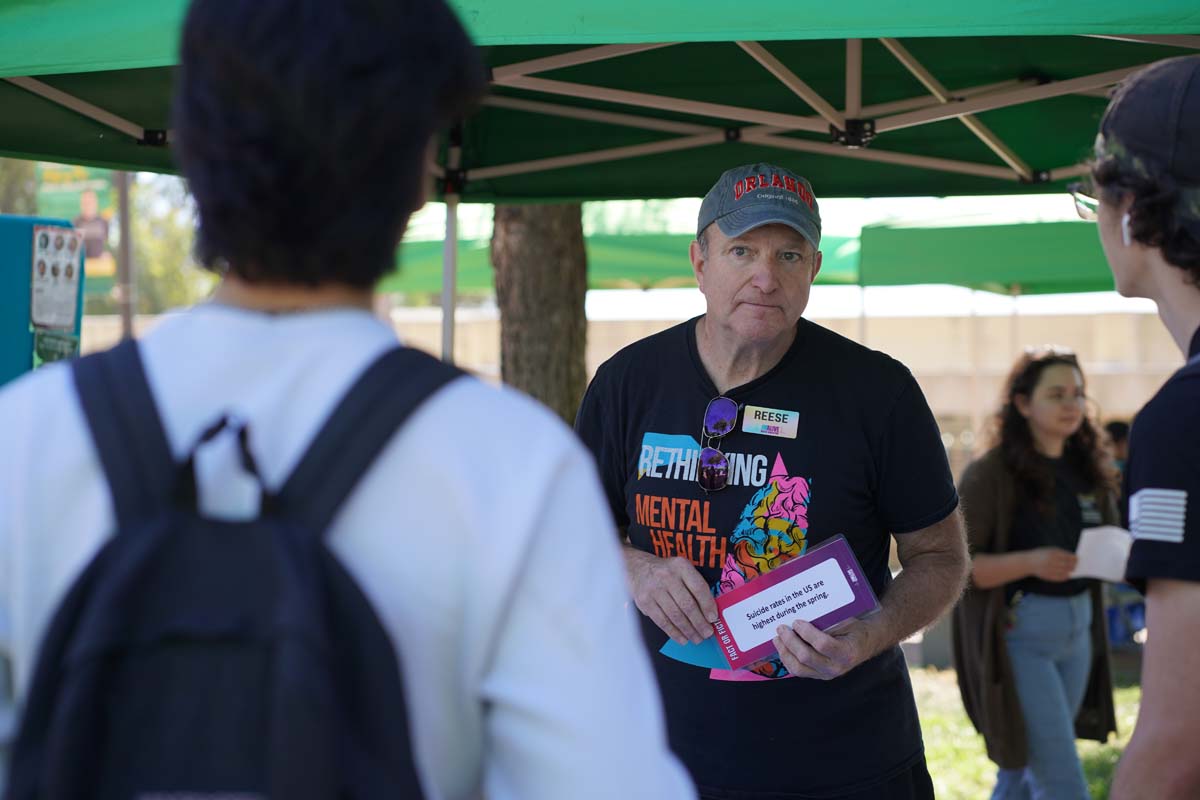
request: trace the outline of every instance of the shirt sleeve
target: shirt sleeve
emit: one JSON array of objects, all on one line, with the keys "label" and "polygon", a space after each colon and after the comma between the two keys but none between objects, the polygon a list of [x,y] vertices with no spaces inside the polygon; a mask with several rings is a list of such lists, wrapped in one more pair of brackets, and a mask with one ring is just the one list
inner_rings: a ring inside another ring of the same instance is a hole
[{"label": "shirt sleeve", "polygon": [[586,391],[575,420],[575,431],[594,458],[606,500],[618,530],[629,525],[625,496],[626,471],[621,422],[623,418],[617,399],[610,365],[602,365]]},{"label": "shirt sleeve", "polygon": [[1200,420],[1196,403],[1200,401],[1200,376],[1176,385],[1169,385],[1136,417],[1130,437],[1130,457],[1127,467],[1128,521],[1134,540],[1127,566],[1127,579],[1143,591],[1148,578],[1164,578],[1200,581]]},{"label": "shirt sleeve", "polygon": [[589,458],[580,448],[571,448],[571,456],[556,470],[537,519],[572,521],[569,538],[558,526],[544,525],[536,534],[511,595],[512,602],[481,689],[488,705],[487,740],[494,752],[486,763],[482,794],[495,800],[612,800],[666,800],[695,797],[687,772],[669,749],[659,693],[629,598],[622,561]]},{"label": "shirt sleeve", "polygon": [[958,504],[958,497],[938,427],[919,385],[906,369],[905,383],[886,418],[876,462],[877,474],[877,502],[880,515],[892,533],[900,534],[918,531],[937,523],[954,511]]}]

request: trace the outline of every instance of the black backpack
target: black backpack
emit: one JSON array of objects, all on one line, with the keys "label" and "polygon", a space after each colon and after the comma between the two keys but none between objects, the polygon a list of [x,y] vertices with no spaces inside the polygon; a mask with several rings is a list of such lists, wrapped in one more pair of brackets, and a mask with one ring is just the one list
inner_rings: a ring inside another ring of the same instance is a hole
[{"label": "black backpack", "polygon": [[[401,673],[394,646],[364,595],[324,542],[325,530],[361,476],[415,407],[461,372],[413,349],[396,348],[379,357],[343,397],[280,492],[264,496],[259,518],[241,523],[208,519],[197,512],[193,454],[181,465],[173,461],[134,341],[74,363],[74,379],[113,496],[119,532],[103,546],[66,595],[43,641],[14,748],[6,797],[10,800],[322,800],[334,798],[420,798],[422,794],[414,764]],[[243,426],[239,433],[244,465],[257,476]],[[204,438],[231,424],[221,419]]]}]

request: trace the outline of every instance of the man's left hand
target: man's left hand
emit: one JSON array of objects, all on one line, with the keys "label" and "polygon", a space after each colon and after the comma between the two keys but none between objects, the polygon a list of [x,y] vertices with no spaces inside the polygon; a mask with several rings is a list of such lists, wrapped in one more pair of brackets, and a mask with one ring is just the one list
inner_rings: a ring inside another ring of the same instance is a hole
[{"label": "man's left hand", "polygon": [[821,631],[810,623],[802,620],[797,620],[789,627],[780,625],[773,641],[783,664],[793,676],[829,680],[843,675],[874,655],[868,624],[858,620],[852,620],[828,631]]}]

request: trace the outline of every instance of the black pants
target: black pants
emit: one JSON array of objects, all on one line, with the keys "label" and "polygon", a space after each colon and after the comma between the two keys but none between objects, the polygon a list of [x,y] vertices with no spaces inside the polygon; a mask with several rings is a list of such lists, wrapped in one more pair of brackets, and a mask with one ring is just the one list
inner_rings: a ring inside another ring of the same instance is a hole
[{"label": "black pants", "polygon": [[[921,759],[909,769],[880,784],[844,795],[822,795],[819,800],[935,800],[934,789],[924,759]],[[786,793],[763,793],[699,787],[700,800],[817,800],[816,796]]]}]

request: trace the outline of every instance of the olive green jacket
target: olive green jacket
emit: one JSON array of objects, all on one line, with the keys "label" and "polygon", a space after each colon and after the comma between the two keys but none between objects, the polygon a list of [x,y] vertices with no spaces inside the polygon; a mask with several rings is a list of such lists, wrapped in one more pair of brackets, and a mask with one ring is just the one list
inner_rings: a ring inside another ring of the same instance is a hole
[{"label": "olive green jacket", "polygon": [[[1027,764],[1027,739],[1006,646],[1005,629],[1008,613],[1004,587],[984,590],[970,585],[953,612],[952,637],[954,662],[964,706],[975,728],[984,736],[989,758],[1002,768],[1021,768]],[[1017,487],[998,447],[993,449],[968,466],[961,478],[959,492],[966,522],[971,553],[1007,553]],[[1076,723],[1076,736],[1103,742],[1116,727],[1105,611],[1101,585],[1096,581],[1090,589],[1093,608],[1092,630],[1093,660],[1087,689]],[[1111,492],[1100,491],[1096,502],[1106,524],[1119,524],[1116,499]]]}]

